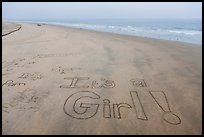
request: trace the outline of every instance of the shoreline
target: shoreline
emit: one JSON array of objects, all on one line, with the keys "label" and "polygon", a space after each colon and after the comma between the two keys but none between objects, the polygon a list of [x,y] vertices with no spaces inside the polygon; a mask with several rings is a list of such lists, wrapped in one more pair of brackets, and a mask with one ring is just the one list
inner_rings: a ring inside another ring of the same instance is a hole
[{"label": "shoreline", "polygon": [[51,22],[50,23],[48,22],[42,22],[44,23],[40,22],[39,23],[37,22],[26,22],[16,21],[20,23],[36,24],[45,24],[53,26],[57,26],[61,27],[59,26],[66,27],[76,29],[81,29],[89,31],[95,31],[100,33],[100,32],[104,33],[108,33],[113,34],[124,36],[136,37],[141,38],[145,38],[155,40],[153,39],[158,40],[160,40],[170,42],[177,42],[183,44],[181,43],[189,45],[201,46],[202,48],[202,42],[201,44],[195,43],[193,43],[182,41],[171,40],[159,38],[155,38],[146,36],[142,36],[130,34],[125,34],[114,32],[103,31],[91,29],[76,27],[63,25],[59,24],[55,24]]},{"label": "shoreline", "polygon": [[[202,44],[198,44],[185,42],[181,41],[168,40],[164,39],[154,38],[142,36],[131,35],[125,34],[121,34],[112,32],[108,32],[96,30],[87,29],[83,28],[79,28],[71,27],[69,28],[78,29],[83,29],[89,31],[91,31],[106,33],[106,34],[109,33],[112,35],[115,35],[113,34],[117,35],[130,37],[134,37],[138,38],[147,39],[154,40],[163,41],[176,43],[189,45],[194,46],[202,46]],[[70,27],[68,26],[63,26],[66,27]]]},{"label": "shoreline", "polygon": [[154,38],[142,36],[131,35],[125,34],[116,33],[112,32],[108,32],[96,30],[88,29],[84,28],[80,28],[68,26],[60,25],[51,24],[47,24],[47,25],[59,27],[65,27],[75,29],[83,30],[87,31],[91,31],[99,33],[114,35],[117,35],[127,37],[139,38],[144,39],[154,40],[163,41],[175,43],[182,44],[183,46],[183,44],[194,46],[200,46],[201,48],[202,44],[198,44],[185,42],[181,41],[168,40],[164,39]]},{"label": "shoreline", "polygon": [[20,30],[2,38],[2,134],[59,134],[63,135],[70,134],[136,134],[140,135],[151,134],[202,134],[202,46],[196,46],[192,44],[149,38],[116,34],[61,26],[38,23],[34,24],[26,23],[20,23],[22,26]]},{"label": "shoreline", "polygon": [[[145,36],[134,35],[128,34],[123,34],[111,32],[100,31],[98,30],[93,30],[84,28],[80,28],[68,26],[64,26],[64,27],[68,27],[78,29],[83,29],[88,31],[92,31],[106,33],[114,34],[123,36],[127,36],[141,38],[153,40],[160,40],[158,41],[162,40],[160,41],[173,42],[183,44],[191,45],[198,46],[202,46],[202,44],[191,43],[189,42],[180,41],[170,40],[158,38],[154,38]],[[57,24],[56,26],[58,26]]]}]

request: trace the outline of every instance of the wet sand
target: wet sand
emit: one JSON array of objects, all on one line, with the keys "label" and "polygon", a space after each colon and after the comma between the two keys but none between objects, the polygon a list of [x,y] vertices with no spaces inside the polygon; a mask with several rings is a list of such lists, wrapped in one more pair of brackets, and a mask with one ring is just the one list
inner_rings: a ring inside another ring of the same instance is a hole
[{"label": "wet sand", "polygon": [[191,44],[131,36],[120,35],[108,33],[79,29],[44,24],[40,26],[36,24],[27,24],[19,23],[22,27],[17,31],[2,37],[2,127],[2,134],[202,134],[202,47]]}]

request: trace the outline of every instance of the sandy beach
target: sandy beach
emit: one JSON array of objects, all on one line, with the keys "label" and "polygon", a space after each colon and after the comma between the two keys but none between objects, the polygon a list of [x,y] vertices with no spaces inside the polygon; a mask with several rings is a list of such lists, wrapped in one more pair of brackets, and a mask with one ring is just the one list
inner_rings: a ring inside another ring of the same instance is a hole
[{"label": "sandy beach", "polygon": [[43,24],[39,25],[35,24],[19,23],[10,26],[5,23],[3,27],[2,35],[17,29],[21,25],[20,29],[2,37],[2,134],[6,135],[11,134],[101,134],[134,134],[138,135],[151,134],[202,134],[202,46],[185,43],[123,35],[59,26]]},{"label": "sandy beach", "polygon": [[3,25],[2,30],[2,36],[5,36],[10,34],[21,29],[21,25],[19,24],[8,22],[2,22],[2,27]]}]

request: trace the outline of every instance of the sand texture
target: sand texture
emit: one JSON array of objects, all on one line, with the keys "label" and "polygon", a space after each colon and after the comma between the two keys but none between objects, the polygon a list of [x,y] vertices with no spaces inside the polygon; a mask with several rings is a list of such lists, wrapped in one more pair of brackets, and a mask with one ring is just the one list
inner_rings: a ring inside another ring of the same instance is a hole
[{"label": "sand texture", "polygon": [[29,24],[21,24],[22,26],[20,30],[2,37],[2,107],[2,134],[202,134],[202,47],[185,43],[183,43],[121,35],[92,31],[81,29],[67,28],[60,26]]},{"label": "sand texture", "polygon": [[14,23],[8,22],[2,22],[2,36],[4,36],[12,33],[16,31],[20,30],[21,26],[22,25]]}]

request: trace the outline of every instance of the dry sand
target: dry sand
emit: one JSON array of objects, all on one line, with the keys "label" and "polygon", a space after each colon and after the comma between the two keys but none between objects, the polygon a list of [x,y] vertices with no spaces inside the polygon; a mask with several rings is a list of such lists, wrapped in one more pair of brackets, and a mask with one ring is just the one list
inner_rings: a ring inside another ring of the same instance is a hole
[{"label": "dry sand", "polygon": [[12,33],[16,31],[20,30],[21,26],[22,25],[10,22],[2,22],[2,27],[3,25],[2,30],[2,36],[4,36]]},{"label": "dry sand", "polygon": [[29,24],[23,23],[20,30],[2,37],[3,41],[2,50],[3,57],[2,62],[2,114],[2,134],[202,134],[202,47],[185,43],[181,43],[162,40],[119,35],[108,33],[98,32],[81,29],[67,28],[60,26]]}]

